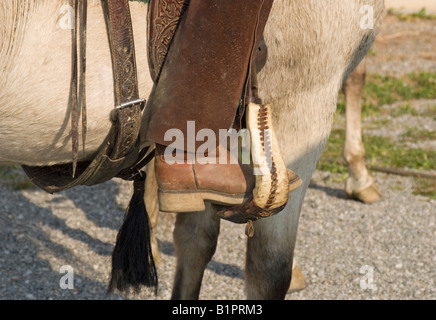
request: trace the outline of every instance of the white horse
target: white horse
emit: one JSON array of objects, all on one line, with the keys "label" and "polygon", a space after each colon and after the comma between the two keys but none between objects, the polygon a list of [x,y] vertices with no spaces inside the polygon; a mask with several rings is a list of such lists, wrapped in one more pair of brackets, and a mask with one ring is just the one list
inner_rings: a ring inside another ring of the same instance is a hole
[{"label": "white horse", "polygon": [[[290,194],[288,205],[281,213],[254,223],[254,236],[248,239],[245,274],[247,298],[283,299],[289,287],[300,209],[316,163],[329,136],[336,107],[337,95],[343,82],[362,60],[373,42],[381,24],[384,9],[383,0],[283,0],[275,2],[264,34],[269,48],[268,62],[259,76],[260,94],[264,101],[272,104],[276,131],[286,165],[298,174],[304,181],[303,186]],[[68,99],[69,95],[72,33],[68,26],[68,2],[45,0],[5,0],[0,3],[0,163],[37,166],[71,162],[71,140]],[[85,154],[79,153],[82,160],[93,154],[103,141],[111,125],[109,115],[113,107],[113,90],[111,61],[103,14],[98,1],[89,8],[87,76],[88,134]],[[214,253],[219,233],[220,219],[208,204],[205,212],[185,213],[177,215],[174,233],[177,267],[172,297],[180,299],[198,298],[204,270]],[[133,1],[131,5],[138,68],[140,96],[147,99],[153,84],[149,76],[145,27],[147,6]]]}]

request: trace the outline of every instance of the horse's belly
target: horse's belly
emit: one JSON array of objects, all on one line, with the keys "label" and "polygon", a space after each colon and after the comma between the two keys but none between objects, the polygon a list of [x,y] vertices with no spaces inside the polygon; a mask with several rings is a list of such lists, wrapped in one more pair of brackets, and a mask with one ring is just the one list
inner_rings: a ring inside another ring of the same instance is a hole
[{"label": "horse's belly", "polygon": [[[71,71],[71,30],[59,27],[59,19],[64,13],[56,8],[42,8],[28,20],[29,25],[22,39],[19,52],[13,59],[6,72],[1,74],[5,81],[0,81],[0,162],[31,165],[47,165],[70,162],[72,157],[71,136],[70,97]],[[87,132],[84,154],[82,148],[81,124],[79,127],[80,151],[79,159],[89,158],[99,147],[109,132],[111,124],[110,115],[114,107],[113,79],[111,59],[105,24],[101,7],[91,7],[88,14],[87,63],[86,83],[87,99]],[[132,17],[137,55],[139,85],[141,97],[147,98],[152,86],[148,68],[145,29],[146,6],[142,4],[132,3]]]},{"label": "horse's belly", "polygon": [[[58,163],[70,162],[72,157],[70,117],[65,110],[67,108],[52,108],[50,115],[46,109],[50,104],[50,100],[48,105],[41,106],[28,105],[27,109],[16,110],[21,113],[19,117],[13,115],[0,118],[0,162],[31,165],[48,165]],[[80,152],[80,158],[88,157],[94,153],[103,141],[110,128],[110,124],[107,113],[105,116],[101,116],[99,121],[95,117],[91,117],[88,122],[88,132],[86,142],[86,155]],[[4,109],[0,109],[0,113],[3,113]]]}]

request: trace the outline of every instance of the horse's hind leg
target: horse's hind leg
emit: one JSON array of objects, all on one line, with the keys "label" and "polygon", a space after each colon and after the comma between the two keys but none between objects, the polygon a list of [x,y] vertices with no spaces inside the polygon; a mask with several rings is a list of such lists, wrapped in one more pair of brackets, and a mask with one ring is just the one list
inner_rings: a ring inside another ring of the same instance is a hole
[{"label": "horse's hind leg", "polygon": [[364,59],[345,82],[343,87],[346,99],[346,135],[344,144],[343,157],[349,169],[349,177],[346,182],[345,190],[349,197],[359,200],[365,203],[370,203],[379,200],[381,195],[370,174],[365,164],[365,151],[362,139],[361,99],[365,82],[365,61]]},{"label": "horse's hind leg", "polygon": [[209,204],[205,212],[187,213],[179,213],[177,215],[174,233],[174,240],[177,263],[172,299],[179,300],[189,300],[198,299],[202,280],[205,268],[215,252],[219,233],[220,221],[219,217],[211,209]]}]

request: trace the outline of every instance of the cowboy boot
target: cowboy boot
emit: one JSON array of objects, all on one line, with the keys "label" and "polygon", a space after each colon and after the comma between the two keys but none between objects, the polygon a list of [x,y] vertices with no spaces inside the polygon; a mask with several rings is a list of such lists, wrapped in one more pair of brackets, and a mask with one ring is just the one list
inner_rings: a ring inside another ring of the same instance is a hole
[{"label": "cowboy boot", "polygon": [[[213,203],[224,205],[240,205],[249,199],[255,186],[255,178],[253,175],[253,170],[249,165],[239,163],[233,154],[221,145],[215,150],[213,154],[208,154],[208,163],[201,160],[192,153],[186,152],[181,152],[179,156],[174,157],[166,146],[160,145],[156,145],[155,166],[155,171],[158,188],[159,207],[161,211],[170,212],[192,212],[205,210],[205,206],[204,201],[209,201]],[[210,160],[215,158],[215,162]]]}]

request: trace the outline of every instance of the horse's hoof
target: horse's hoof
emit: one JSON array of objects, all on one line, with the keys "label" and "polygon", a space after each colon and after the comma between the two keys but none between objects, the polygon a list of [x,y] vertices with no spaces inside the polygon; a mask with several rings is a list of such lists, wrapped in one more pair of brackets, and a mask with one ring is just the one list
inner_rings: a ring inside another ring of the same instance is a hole
[{"label": "horse's hoof", "polygon": [[375,202],[380,200],[382,196],[382,195],[378,187],[373,183],[368,187],[359,191],[353,191],[349,197],[356,200],[360,201],[366,204],[374,203]]},{"label": "horse's hoof", "polygon": [[288,290],[288,294],[289,293],[300,291],[306,288],[307,286],[304,275],[298,265],[295,265],[292,270],[292,278],[290,286]]}]

